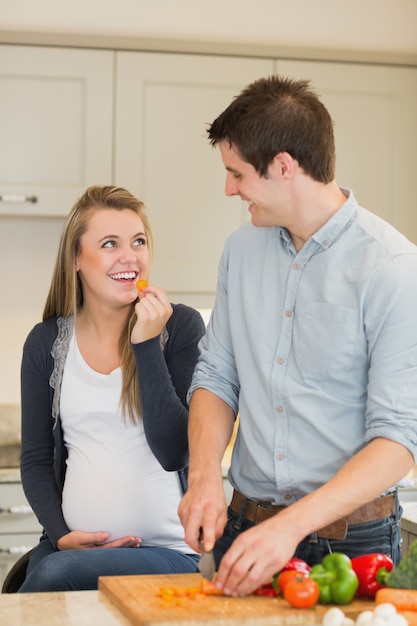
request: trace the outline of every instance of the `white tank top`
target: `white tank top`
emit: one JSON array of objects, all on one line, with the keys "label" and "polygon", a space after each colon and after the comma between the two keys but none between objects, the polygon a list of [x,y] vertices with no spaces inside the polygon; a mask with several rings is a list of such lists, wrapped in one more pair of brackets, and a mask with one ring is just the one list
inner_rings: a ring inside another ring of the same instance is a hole
[{"label": "white tank top", "polygon": [[133,425],[128,418],[124,419],[119,406],[121,387],[121,368],[116,369],[108,375],[96,372],[87,365],[79,351],[74,333],[70,343],[64,371],[61,394],[60,411],[65,444],[68,450],[67,468],[63,492],[62,507],[65,520],[70,529],[94,532],[105,531],[110,533],[110,540],[132,535],[140,537],[143,545],[168,547],[185,553],[193,552],[183,540],[184,531],[177,514],[177,509],[182,496],[177,473],[164,471],[147,444],[142,421]]}]

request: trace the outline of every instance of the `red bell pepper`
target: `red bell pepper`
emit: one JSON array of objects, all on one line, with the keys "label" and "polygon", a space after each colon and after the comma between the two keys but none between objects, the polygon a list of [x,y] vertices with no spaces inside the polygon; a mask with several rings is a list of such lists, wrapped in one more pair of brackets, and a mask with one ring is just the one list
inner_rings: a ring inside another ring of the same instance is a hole
[{"label": "red bell pepper", "polygon": [[254,595],[260,596],[277,597],[277,592],[272,583],[265,583],[258,588],[254,591]]},{"label": "red bell pepper", "polygon": [[387,571],[391,571],[394,567],[394,562],[388,555],[377,553],[372,553],[352,558],[352,567],[358,578],[359,584],[356,595],[374,598],[377,590],[385,586],[378,581],[377,576],[378,572],[381,568],[385,568]]},{"label": "red bell pepper", "polygon": [[311,567],[303,560],[296,557],[292,557],[286,564],[280,571],[280,572],[289,570],[293,570],[305,573],[309,573],[311,569]]}]

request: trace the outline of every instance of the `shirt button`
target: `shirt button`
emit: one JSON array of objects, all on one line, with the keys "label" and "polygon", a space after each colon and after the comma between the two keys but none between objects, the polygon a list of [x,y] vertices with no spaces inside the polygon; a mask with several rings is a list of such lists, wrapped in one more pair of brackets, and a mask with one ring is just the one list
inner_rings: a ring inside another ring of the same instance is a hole
[{"label": "shirt button", "polygon": [[281,406],[277,406],[279,407],[275,407],[277,408],[275,409],[277,413],[282,413],[283,411],[283,407]]},{"label": "shirt button", "polygon": [[285,316],[288,317],[292,317],[292,311],[290,310],[286,310],[285,312]]},{"label": "shirt button", "polygon": [[284,455],[282,454],[278,454],[277,453],[276,458],[278,461],[282,461],[284,459]]},{"label": "shirt button", "polygon": [[329,242],[326,238],[325,240],[323,240],[322,244],[325,248],[326,247],[329,245]]},{"label": "shirt button", "polygon": [[301,264],[295,263],[293,266],[293,267],[295,270],[299,270],[301,266],[299,265]]},{"label": "shirt button", "polygon": [[287,500],[287,501],[292,499],[292,498],[291,494],[288,494],[288,493],[284,495],[284,499]]},{"label": "shirt button", "polygon": [[284,363],[284,359],[280,357],[279,358],[278,357],[276,361],[277,363],[278,364],[282,364]]}]

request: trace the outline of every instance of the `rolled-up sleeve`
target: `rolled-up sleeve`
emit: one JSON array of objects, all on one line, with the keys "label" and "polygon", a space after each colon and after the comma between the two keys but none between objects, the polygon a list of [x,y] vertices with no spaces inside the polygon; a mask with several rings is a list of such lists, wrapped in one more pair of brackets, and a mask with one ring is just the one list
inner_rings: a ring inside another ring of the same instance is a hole
[{"label": "rolled-up sleeve", "polygon": [[228,297],[227,282],[228,278],[227,267],[228,247],[227,241],[219,266],[216,302],[208,325],[207,332],[199,342],[199,357],[188,394],[189,399],[194,391],[198,388],[204,388],[212,392],[225,402],[237,413],[239,396],[239,381],[234,354],[230,329],[231,322]]},{"label": "rolled-up sleeve", "polygon": [[368,397],[366,415],[366,441],[377,437],[384,437],[402,444],[410,450],[417,462],[417,322],[416,318],[417,304],[417,255],[399,254],[390,260],[384,268],[376,274],[366,302],[365,324],[369,348],[369,366]]}]

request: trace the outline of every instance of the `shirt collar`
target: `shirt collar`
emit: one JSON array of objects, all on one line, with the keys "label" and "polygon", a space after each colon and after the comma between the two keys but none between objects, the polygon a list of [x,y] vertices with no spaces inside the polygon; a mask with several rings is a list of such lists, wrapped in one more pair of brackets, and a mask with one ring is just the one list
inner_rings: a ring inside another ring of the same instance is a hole
[{"label": "shirt collar", "polygon": [[[314,241],[323,249],[329,248],[339,237],[352,221],[357,212],[357,202],[352,191],[344,188],[340,188],[342,192],[346,196],[346,200],[338,211],[317,231],[312,236],[310,240]],[[286,246],[292,244],[290,235],[287,228],[279,227],[279,233]]]},{"label": "shirt collar", "polygon": [[346,196],[346,200],[341,207],[317,232],[310,237],[324,249],[328,248],[339,238],[342,233],[349,225],[352,221],[357,211],[357,203],[352,191],[341,188],[342,193]]}]

